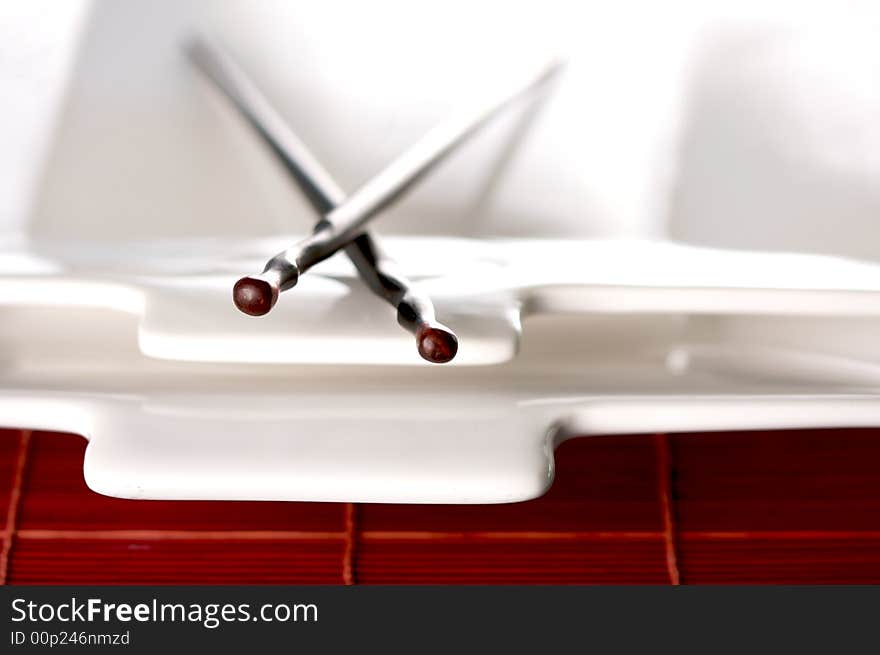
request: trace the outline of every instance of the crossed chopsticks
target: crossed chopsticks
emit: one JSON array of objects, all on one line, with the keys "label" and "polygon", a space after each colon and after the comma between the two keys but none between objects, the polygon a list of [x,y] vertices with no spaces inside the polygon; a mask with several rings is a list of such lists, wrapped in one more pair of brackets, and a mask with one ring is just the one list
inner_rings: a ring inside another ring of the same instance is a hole
[{"label": "crossed chopsticks", "polygon": [[411,147],[348,197],[244,73],[220,46],[203,38],[196,38],[186,46],[190,58],[231,102],[281,161],[320,218],[312,234],[269,260],[262,273],[240,279],[233,288],[233,301],[242,312],[255,316],[267,314],[277,301],[279,293],[295,286],[300,274],[342,249],[353,263],[362,279],[372,291],[397,309],[397,322],[416,337],[419,354],[429,362],[444,363],[454,359],[458,349],[458,340],[454,332],[438,321],[430,298],[396,270],[396,264],[383,253],[376,240],[365,228],[367,222],[399,199],[431,169],[504,108],[529,92],[542,87],[560,71],[561,65],[555,62],[525,84],[486,106],[451,118],[432,129]]}]

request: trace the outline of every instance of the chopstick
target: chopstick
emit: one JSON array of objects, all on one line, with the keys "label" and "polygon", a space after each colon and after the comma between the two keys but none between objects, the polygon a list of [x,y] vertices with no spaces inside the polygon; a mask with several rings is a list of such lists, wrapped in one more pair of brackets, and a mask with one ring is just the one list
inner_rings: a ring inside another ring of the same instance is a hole
[{"label": "chopstick", "polygon": [[496,101],[454,117],[435,127],[378,174],[350,195],[344,202],[327,213],[312,235],[271,258],[261,274],[242,278],[236,286],[242,290],[242,300],[258,300],[261,308],[271,309],[280,293],[295,286],[300,275],[316,264],[329,257],[357,236],[365,224],[378,213],[395,203],[425,175],[492,118],[521,97],[549,82],[561,69],[561,62],[553,62],[524,84]]},{"label": "chopstick", "polygon": [[[252,82],[220,45],[203,37],[196,37],[187,44],[187,53],[198,67],[230,101],[280,160],[320,217],[332,211],[346,200],[343,191]],[[446,363],[455,357],[458,347],[457,337],[451,329],[436,320],[434,305],[428,296],[398,271],[395,262],[384,254],[374,237],[364,231],[345,247],[345,252],[363,280],[372,291],[397,309],[397,322],[416,337],[418,352],[425,359],[433,363]],[[268,312],[277,298],[277,289],[256,278],[244,278],[236,283],[233,294],[236,305],[245,313],[259,316]]]}]

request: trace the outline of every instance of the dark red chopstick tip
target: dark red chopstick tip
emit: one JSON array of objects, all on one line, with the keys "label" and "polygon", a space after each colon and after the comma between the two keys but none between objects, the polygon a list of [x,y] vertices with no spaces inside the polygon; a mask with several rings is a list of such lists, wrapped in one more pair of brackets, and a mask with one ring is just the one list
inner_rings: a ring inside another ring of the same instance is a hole
[{"label": "dark red chopstick tip", "polygon": [[458,340],[454,333],[443,327],[432,326],[420,329],[417,335],[419,353],[423,359],[433,363],[445,363],[451,361],[457,353],[458,347]]},{"label": "dark red chopstick tip", "polygon": [[278,298],[278,288],[266,280],[260,277],[252,277],[248,276],[237,281],[233,288],[233,299],[236,306],[242,312],[252,316],[261,316],[266,314],[271,310]]}]

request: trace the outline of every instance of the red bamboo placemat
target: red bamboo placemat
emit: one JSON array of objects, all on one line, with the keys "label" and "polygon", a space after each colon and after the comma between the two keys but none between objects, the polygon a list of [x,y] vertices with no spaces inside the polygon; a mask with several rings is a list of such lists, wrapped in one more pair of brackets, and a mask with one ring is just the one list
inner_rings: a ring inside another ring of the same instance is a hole
[{"label": "red bamboo placemat", "polygon": [[880,582],[880,430],[824,430],[710,434],[594,437],[568,441],[557,450],[557,479],[550,493],[538,500],[509,505],[479,506],[298,503],[127,501],[90,493],[83,483],[81,466],[85,442],[75,435],[0,431],[0,511],[5,557],[0,565],[0,575],[12,583],[525,583]]}]

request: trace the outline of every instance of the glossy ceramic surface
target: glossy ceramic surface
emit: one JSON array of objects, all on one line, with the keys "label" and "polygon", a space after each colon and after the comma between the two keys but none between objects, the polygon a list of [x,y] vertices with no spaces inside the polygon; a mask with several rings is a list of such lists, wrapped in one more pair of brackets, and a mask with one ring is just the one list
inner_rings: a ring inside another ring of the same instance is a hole
[{"label": "glossy ceramic surface", "polygon": [[[30,130],[51,137],[47,155],[28,167],[29,202],[6,202],[0,269],[0,422],[11,426],[76,432],[90,439],[84,462],[87,483],[101,493],[132,498],[249,499],[479,503],[516,501],[541,495],[553,481],[553,447],[567,437],[641,432],[878,425],[880,279],[877,99],[870,68],[879,60],[870,17],[778,11],[757,5],[729,10],[710,3],[612,9],[593,21],[569,4],[550,11],[544,2],[510,13],[509,24],[529,27],[533,40],[501,35],[492,53],[483,46],[498,9],[476,12],[451,55],[432,40],[448,33],[401,12],[401,24],[368,23],[357,8],[344,24],[323,4],[100,3],[85,8],[70,78],[59,75],[61,55],[44,65],[61,80]],[[202,86],[178,48],[192,28],[217,31],[349,191],[465,97],[559,47],[571,63],[554,97],[540,112],[514,112],[436,172],[412,197],[376,224],[389,251],[435,300],[439,318],[457,331],[462,345],[452,366],[422,363],[388,307],[372,298],[340,257],[318,266],[264,318],[244,317],[231,305],[231,284],[308,228],[312,216],[243,125]],[[779,93],[782,80],[799,92]]]}]

